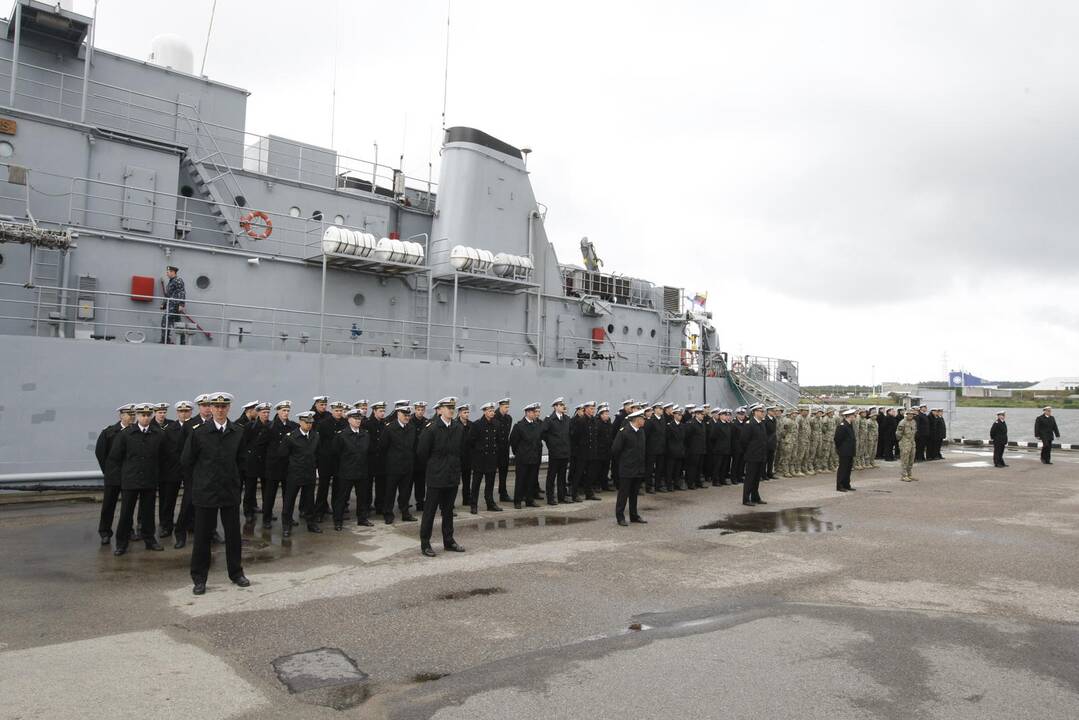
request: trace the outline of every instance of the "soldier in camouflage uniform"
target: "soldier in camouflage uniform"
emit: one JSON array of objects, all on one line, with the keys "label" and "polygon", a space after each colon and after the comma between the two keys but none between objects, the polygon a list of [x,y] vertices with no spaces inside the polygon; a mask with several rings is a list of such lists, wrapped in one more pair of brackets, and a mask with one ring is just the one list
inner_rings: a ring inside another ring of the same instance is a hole
[{"label": "soldier in camouflage uniform", "polygon": [[791,414],[783,414],[779,419],[779,437],[780,441],[779,458],[779,471],[782,477],[789,478],[793,477],[797,443],[797,423],[795,419],[797,413],[793,408]]},{"label": "soldier in camouflage uniform", "polygon": [[864,469],[864,456],[866,439],[865,410],[860,408],[856,414],[854,421],[854,426],[856,441],[856,446],[854,460],[854,470],[860,470]]},{"label": "soldier in camouflage uniform", "polygon": [[897,425],[896,436],[900,450],[899,457],[901,468],[901,480],[908,482],[915,480],[912,475],[915,452],[915,442],[916,424],[913,419],[917,411],[911,408],[904,411],[904,419]]},{"label": "soldier in camouflage uniform", "polygon": [[867,468],[877,468],[880,466],[876,462],[876,450],[878,446],[879,425],[876,419],[877,413],[877,407],[871,407],[868,412],[867,425],[867,434],[866,453],[864,457],[865,464]]},{"label": "soldier in camouflage uniform", "polygon": [[826,436],[828,440],[826,444],[827,452],[827,467],[829,471],[833,472],[838,469],[838,454],[833,440],[835,432],[838,426],[838,419],[835,415],[835,409],[829,406],[826,410],[826,418],[828,425]]},{"label": "soldier in camouflage uniform", "polygon": [[820,428],[819,413],[817,409],[812,408],[807,419],[808,427],[808,432],[807,443],[808,449],[805,462],[805,472],[810,475],[814,474],[818,471],[817,464],[817,455],[820,445]]},{"label": "soldier in camouflage uniform", "polygon": [[825,407],[818,408],[819,420],[819,433],[818,448],[816,456],[816,468],[818,473],[827,472],[829,468],[828,463],[829,446],[835,444],[832,440],[832,436],[829,432],[829,423],[825,415]]},{"label": "soldier in camouflage uniform", "polygon": [[808,424],[806,419],[807,411],[806,406],[799,406],[799,412],[796,418],[797,436],[796,451],[796,460],[793,475],[796,477],[803,477],[807,475],[805,467],[805,461],[808,449]]}]

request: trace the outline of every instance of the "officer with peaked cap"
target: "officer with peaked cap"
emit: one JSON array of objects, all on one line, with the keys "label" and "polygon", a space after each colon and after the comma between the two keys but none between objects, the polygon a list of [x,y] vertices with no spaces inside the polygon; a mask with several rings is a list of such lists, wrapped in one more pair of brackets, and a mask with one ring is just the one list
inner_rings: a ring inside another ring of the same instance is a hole
[{"label": "officer with peaked cap", "polygon": [[271,427],[270,419],[271,405],[265,402],[259,402],[255,407],[255,417],[243,428],[244,436],[245,457],[243,467],[244,489],[242,502],[245,524],[254,524],[254,514],[260,511],[257,501],[260,478],[265,488],[266,451],[269,443]]},{"label": "officer with peaked cap", "polygon": [[[193,493],[192,479],[190,469],[181,462],[181,470],[183,489],[183,495],[180,502],[180,509],[174,526],[175,550],[185,547],[188,533],[193,532],[195,519],[195,509],[192,503]],[[212,411],[209,399],[209,394],[201,394],[194,399],[198,412],[184,424],[181,440],[181,447],[185,449],[193,431],[204,424],[212,421]],[[221,542],[215,528],[212,535],[213,542]]]},{"label": "officer with peaked cap", "polygon": [[472,474],[470,496],[471,500],[470,513],[478,514],[479,495],[482,486],[487,511],[501,512],[502,508],[495,503],[494,490],[498,461],[500,424],[496,416],[497,406],[492,402],[487,402],[481,406],[482,414],[475,422],[470,423],[467,444]]},{"label": "officer with peaked cap", "polygon": [[373,477],[374,504],[379,513],[384,505],[383,493],[385,488],[385,477],[386,473],[385,456],[380,439],[386,427],[386,403],[381,400],[370,404],[370,413],[364,423],[364,428],[370,435],[370,447],[369,469]]},{"label": "officer with peaked cap", "polygon": [[1052,444],[1055,439],[1060,437],[1060,433],[1056,422],[1056,418],[1052,416],[1052,406],[1046,406],[1042,408],[1042,414],[1036,418],[1034,428],[1034,434],[1040,440],[1042,444],[1040,457],[1043,464],[1052,464],[1051,459]]},{"label": "officer with peaked cap", "polygon": [[1008,443],[1008,433],[1005,410],[997,411],[995,422],[991,425],[990,434],[990,439],[993,445],[994,451],[994,467],[1009,467],[1004,461],[1004,451]]},{"label": "officer with peaked cap", "polygon": [[327,410],[329,401],[329,397],[325,395],[320,395],[312,398],[312,404],[310,411],[314,412],[314,416],[313,421],[316,426],[331,413]]},{"label": "officer with peaked cap", "polygon": [[95,447],[95,454],[104,479],[104,493],[99,520],[99,534],[102,546],[110,543],[113,533],[112,525],[117,503],[121,496],[121,485],[120,468],[109,463],[109,453],[118,433],[134,422],[134,403],[128,403],[117,408],[118,422],[107,426],[99,433]]},{"label": "officer with peaked cap", "polygon": [[109,463],[120,470],[122,495],[120,517],[117,530],[117,540],[114,554],[120,556],[127,552],[136,501],[139,507],[139,524],[147,550],[163,550],[155,536],[155,496],[162,465],[168,460],[162,451],[164,433],[153,420],[154,406],[148,402],[135,405],[136,423],[127,426],[118,433],[109,451]]},{"label": "officer with peaked cap", "polygon": [[699,489],[704,487],[701,476],[703,465],[703,459],[707,449],[707,429],[703,422],[704,414],[703,407],[695,405],[686,405],[686,411],[689,417],[683,422],[684,432],[684,440],[686,448],[685,471],[686,485],[687,489]]},{"label": "officer with peaked cap", "polygon": [[443,544],[446,551],[464,552],[464,548],[454,541],[453,509],[460,477],[460,466],[463,426],[454,419],[456,399],[452,397],[445,397],[438,402],[436,408],[438,416],[433,419],[421,438],[418,449],[418,460],[425,465],[425,480],[427,484],[427,494],[420,529],[421,554],[432,558],[435,554],[430,542],[436,509],[441,511],[441,520]]},{"label": "officer with peaked cap", "polygon": [[752,506],[759,504],[767,504],[761,497],[759,493],[759,484],[764,475],[764,467],[767,460],[767,450],[768,436],[764,421],[764,406],[758,403],[751,406],[752,418],[743,425],[740,436],[745,466],[745,474],[742,501],[743,505]]},{"label": "officer with peaked cap", "polygon": [[468,438],[471,427],[471,406],[467,403],[459,403],[456,407],[456,420],[463,428],[460,466],[461,472],[461,492],[462,504],[468,508],[477,502],[471,496],[471,481],[472,477],[471,458],[468,448]]},{"label": "officer with peaked cap", "polygon": [[205,593],[211,556],[211,542],[216,530],[219,515],[224,529],[228,575],[233,584],[246,588],[250,583],[244,574],[241,562],[241,536],[239,514],[241,495],[239,466],[244,460],[243,431],[227,418],[233,397],[226,392],[212,393],[208,399],[212,409],[211,421],[200,424],[190,432],[183,454],[182,462],[192,473],[192,502],[195,509],[193,547],[191,559],[191,576],[194,584],[193,593],[199,595]]},{"label": "officer with peaked cap", "polygon": [[180,487],[183,481],[184,473],[181,462],[181,457],[185,436],[184,425],[191,417],[193,405],[190,401],[180,401],[175,404],[177,418],[173,420],[167,419],[161,427],[164,432],[163,451],[167,458],[162,468],[158,490],[158,503],[159,537],[167,537],[173,533],[176,507]]},{"label": "officer with peaked cap", "polygon": [[343,529],[345,507],[353,490],[356,495],[356,514],[358,526],[372,526],[369,518],[372,503],[371,478],[368,467],[370,436],[363,427],[365,412],[355,407],[347,412],[347,427],[334,435],[338,465],[333,496],[333,515],[335,531]]},{"label": "officer with peaked cap", "polygon": [[320,438],[314,427],[316,415],[314,411],[307,411],[297,414],[298,428],[285,434],[278,449],[278,456],[287,462],[282,517],[283,530],[282,537],[291,537],[291,529],[294,524],[294,511],[297,498],[299,496],[299,510],[301,518],[306,518],[308,531],[314,533],[322,533],[313,513],[313,502],[316,479],[317,455]]},{"label": "officer with peaked cap", "polygon": [[[590,482],[593,489],[597,489],[605,492],[610,490],[608,473],[611,463],[611,448],[613,443],[614,431],[608,404],[603,403],[598,406],[594,424],[596,435],[596,458],[590,462]],[[657,477],[657,482],[663,483],[662,475]],[[659,472],[665,472],[665,466]]]},{"label": "officer with peaked cap", "polygon": [[833,440],[839,460],[836,479],[837,491],[844,492],[852,490],[850,483],[851,475],[857,451],[857,434],[853,424],[857,413],[856,409],[847,409],[842,412],[842,420],[837,426]]},{"label": "officer with peaked cap", "polygon": [[335,434],[348,425],[344,414],[349,405],[341,400],[328,403],[329,411],[321,420],[316,420],[315,430],[325,441],[320,443],[317,455],[318,482],[314,502],[314,515],[317,522],[322,522],[326,514],[330,514],[330,491],[336,470],[336,447],[332,440]]},{"label": "officer with peaked cap", "polygon": [[686,453],[684,412],[680,406],[675,405],[671,408],[673,421],[666,427],[666,445],[665,452],[667,465],[666,472],[666,491],[670,492],[687,489],[683,477]]},{"label": "officer with peaked cap", "polygon": [[565,413],[566,407],[564,398],[560,397],[551,402],[552,412],[544,421],[543,432],[543,439],[547,447],[548,455],[548,465],[546,477],[546,493],[548,505],[556,505],[560,502],[567,503],[579,502],[578,498],[572,497],[568,487],[567,474],[570,451],[569,426],[570,420]]},{"label": "officer with peaked cap", "polygon": [[495,418],[500,422],[498,469],[499,502],[511,502],[513,498],[509,495],[507,482],[509,466],[509,436],[513,426],[513,419],[509,412],[512,398],[504,397],[498,401],[498,405]]},{"label": "officer with peaked cap", "polygon": [[410,512],[412,489],[413,466],[416,448],[415,428],[410,419],[411,409],[407,400],[402,400],[395,403],[393,415],[386,424],[380,437],[381,451],[385,461],[384,489],[382,493],[383,505],[380,509],[386,524],[393,524],[395,518],[394,511],[395,499],[400,510],[402,521],[416,521]]},{"label": "officer with peaked cap", "polygon": [[657,402],[652,405],[652,417],[646,417],[644,430],[646,434],[646,466],[645,491],[650,494],[659,491],[663,493],[665,480],[666,429],[667,423],[663,413],[663,402]]},{"label": "officer with peaked cap", "polygon": [[508,441],[515,457],[515,485],[513,499],[515,509],[520,509],[524,506],[535,507],[538,490],[538,475],[542,452],[543,423],[539,419],[540,403],[534,402],[523,407],[524,417],[513,426]]},{"label": "officer with peaked cap", "polygon": [[413,410],[410,421],[415,429],[413,455],[413,472],[412,483],[415,502],[415,508],[418,513],[422,513],[426,490],[425,475],[425,468],[419,463],[415,461],[416,452],[420,438],[429,421],[426,413],[427,409],[427,402],[420,400],[413,402]]},{"label": "officer with peaked cap", "polygon": [[647,442],[643,428],[645,420],[643,411],[638,410],[627,414],[625,425],[615,433],[615,438],[612,445],[612,456],[618,464],[619,472],[619,483],[615,511],[617,524],[624,527],[629,525],[624,516],[628,500],[630,522],[643,524],[647,522],[638,514],[637,499],[640,486],[645,477],[646,469],[646,450]]},{"label": "officer with peaked cap", "polygon": [[276,518],[273,514],[278,492],[284,486],[288,465],[287,459],[282,458],[277,451],[288,433],[298,429],[298,425],[291,417],[292,401],[284,400],[274,404],[274,418],[270,424],[269,432],[265,440],[265,467],[262,492],[263,529],[272,529],[272,523]]}]

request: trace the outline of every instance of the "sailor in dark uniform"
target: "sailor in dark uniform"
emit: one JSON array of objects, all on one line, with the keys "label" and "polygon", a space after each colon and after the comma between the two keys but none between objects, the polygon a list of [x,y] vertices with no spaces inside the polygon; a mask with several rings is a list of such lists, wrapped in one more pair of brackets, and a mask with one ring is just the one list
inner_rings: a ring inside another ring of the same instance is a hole
[{"label": "sailor in dark uniform", "polygon": [[117,504],[122,494],[121,485],[120,468],[109,462],[109,452],[118,433],[126,427],[134,422],[134,403],[128,403],[116,409],[119,418],[117,423],[107,426],[99,433],[95,447],[95,455],[104,478],[104,492],[99,520],[99,534],[102,546],[109,544],[113,535],[112,525]]},{"label": "sailor in dark uniform", "polygon": [[926,453],[927,447],[930,437],[930,423],[928,413],[928,407],[925,405],[921,405],[915,418],[916,429],[915,440],[915,462],[921,462],[927,459]]},{"label": "sailor in dark uniform", "polygon": [[329,397],[325,395],[321,395],[313,397],[310,411],[314,413],[314,423],[317,431],[318,425],[321,421],[330,416],[330,412],[327,409],[329,401]]},{"label": "sailor in dark uniform", "polygon": [[[186,294],[184,281],[178,277],[178,267],[169,265],[166,270],[168,282],[164,290],[164,300],[160,306],[165,312],[162,317],[161,326],[162,330],[161,337],[161,344],[172,344],[173,325],[180,320],[181,314],[185,312],[186,306]],[[181,346],[186,344],[186,334],[182,332],[179,334]]]},{"label": "sailor in dark uniform", "polygon": [[652,405],[652,413],[650,417],[646,412],[645,428],[647,443],[647,456],[646,460],[647,468],[647,475],[645,485],[645,491],[650,494],[659,491],[664,491],[663,482],[664,470],[656,470],[663,467],[665,462],[666,436],[666,423],[662,402],[657,402]]},{"label": "sailor in dark uniform", "polygon": [[461,435],[462,442],[460,467],[461,471],[461,488],[462,504],[467,507],[471,507],[475,503],[475,499],[471,497],[471,458],[468,446],[468,439],[471,426],[470,413],[470,405],[466,403],[458,405],[456,409],[457,413],[456,421],[462,426],[463,431]]},{"label": "sailor in dark uniform", "polygon": [[704,414],[704,409],[695,405],[687,406],[686,411],[691,414],[691,419],[685,423],[686,471],[686,486],[690,489],[699,489],[704,487],[701,476],[703,458],[706,452],[706,427],[703,422]]},{"label": "sailor in dark uniform", "polygon": [[597,439],[597,422],[595,415],[597,405],[595,401],[587,401],[582,404],[581,414],[574,417],[570,424],[571,458],[571,466],[572,470],[570,479],[571,495],[576,498],[583,495],[585,500],[599,501],[601,499],[595,495],[592,480],[594,471],[593,464],[598,456]]},{"label": "sailor in dark uniform", "polygon": [[364,428],[370,436],[370,448],[369,469],[372,475],[375,506],[380,512],[384,503],[383,496],[386,472],[384,451],[381,446],[381,436],[385,429],[386,421],[385,415],[386,405],[385,401],[378,401],[370,404],[370,415],[365,419]]},{"label": "sailor in dark uniform", "polygon": [[[294,512],[297,496],[300,496],[300,512],[302,517],[305,508],[312,509],[314,491],[316,483],[317,452],[319,441],[318,433],[313,428],[315,417],[314,411],[306,411],[297,416],[299,427],[286,433],[282,439],[278,449],[278,456],[288,463],[285,478],[284,504],[282,513],[283,537],[290,537],[294,518]],[[313,514],[306,517],[308,531],[315,533],[322,532]]]},{"label": "sailor in dark uniform", "polygon": [[259,400],[253,400],[241,406],[241,414],[234,423],[242,429],[243,428],[257,417],[257,413],[256,408],[259,403]]},{"label": "sailor in dark uniform", "polygon": [[731,476],[732,484],[743,484],[745,473],[745,465],[742,440],[741,436],[747,421],[745,406],[739,406],[735,412],[735,419],[731,426],[732,448]]},{"label": "sailor in dark uniform", "polygon": [[753,418],[743,425],[741,433],[742,454],[746,469],[743,491],[743,505],[752,506],[767,503],[761,499],[759,492],[759,484],[764,475],[764,469],[767,459],[768,434],[764,422],[765,408],[759,403],[752,406],[751,410]]},{"label": "sailor in dark uniform", "polygon": [[219,514],[225,534],[227,574],[232,582],[241,587],[247,587],[251,584],[244,574],[241,562],[241,535],[239,515],[242,487],[240,482],[239,467],[244,460],[243,431],[227,419],[232,397],[229,393],[210,393],[208,399],[212,406],[212,419],[191,430],[181,461],[192,475],[193,503],[195,510],[195,521],[191,567],[194,595],[205,594],[211,555],[211,539],[215,533]]},{"label": "sailor in dark uniform", "polygon": [[566,406],[564,398],[560,397],[551,402],[552,412],[543,422],[543,439],[547,447],[548,457],[548,465],[546,477],[546,497],[548,505],[556,505],[560,502],[567,503],[578,502],[567,494],[567,471],[570,448],[569,441],[569,417],[565,414]]},{"label": "sailor in dark uniform", "polygon": [[708,449],[715,419],[713,415],[714,411],[709,404],[706,403],[700,406],[704,412],[702,420],[705,430],[704,434],[705,440],[705,448],[702,457],[700,480],[701,486],[710,486],[714,463],[714,458]]},{"label": "sailor in dark uniform", "polygon": [[643,411],[638,410],[627,415],[625,423],[621,429],[616,432],[611,452],[613,460],[618,464],[619,471],[618,492],[615,510],[617,524],[621,526],[628,526],[625,516],[626,505],[628,500],[630,522],[643,524],[647,522],[638,514],[637,501],[638,491],[646,473],[646,449],[647,443],[643,428],[645,420]]},{"label": "sailor in dark uniform", "polygon": [[[181,463],[181,470],[183,489],[183,495],[180,502],[180,509],[174,526],[175,550],[185,547],[188,533],[194,529],[195,517],[195,510],[192,502],[193,498],[192,479],[189,467]],[[212,411],[207,394],[203,394],[196,397],[195,402],[199,413],[190,419],[183,425],[183,431],[181,439],[181,458],[193,430],[212,420]],[[213,535],[213,542],[221,542],[215,528]]]},{"label": "sailor in dark uniform", "polygon": [[[155,408],[154,426],[163,433],[162,448],[161,452],[163,456],[159,474],[157,491],[158,497],[158,505],[159,537],[166,537],[172,534],[175,505],[181,481],[181,472],[180,461],[182,449],[180,442],[182,430],[178,421],[167,418],[169,403],[156,403]],[[186,413],[190,416],[190,409]]]},{"label": "sailor in dark uniform", "polygon": [[435,512],[441,510],[442,537],[445,551],[464,552],[464,548],[457,544],[453,536],[453,507],[457,493],[457,485],[460,480],[461,436],[464,430],[462,424],[454,421],[455,398],[449,397],[438,401],[436,408],[438,416],[432,420],[421,439],[418,451],[418,460],[425,465],[425,480],[427,484],[427,493],[420,530],[421,554],[430,557],[436,556],[430,544]]},{"label": "sailor in dark uniform", "polygon": [[594,427],[596,435],[596,454],[594,459],[590,461],[591,487],[594,490],[610,491],[608,472],[611,463],[610,456],[614,433],[608,403],[601,403],[598,407]]},{"label": "sailor in dark uniform", "polygon": [[[259,481],[263,477],[263,488],[265,488],[266,451],[271,437],[270,411],[271,407],[269,403],[259,402],[253,408],[255,417],[243,427],[244,436],[245,456],[243,468],[244,491],[242,500],[244,517],[247,524],[254,524],[254,515],[260,511],[256,501]],[[272,514],[272,507],[268,512]]]},{"label": "sailor in dark uniform", "polygon": [[775,478],[774,467],[775,458],[778,447],[778,425],[777,416],[780,412],[780,408],[774,404],[765,408],[766,414],[764,418],[765,427],[768,434],[767,456],[763,480],[771,480]]},{"label": "sailor in dark uniform", "polygon": [[266,448],[261,449],[265,457],[262,492],[263,529],[271,529],[274,518],[273,514],[279,488],[284,485],[287,472],[288,462],[278,454],[278,450],[284,437],[290,432],[298,429],[298,424],[290,418],[292,402],[287,399],[274,404],[275,416],[270,425],[269,432],[262,438]]},{"label": "sailor in dark uniform", "polygon": [[496,504],[494,497],[494,487],[498,464],[501,424],[496,415],[496,404],[491,401],[481,406],[482,415],[470,427],[468,438],[468,451],[470,455],[472,474],[470,496],[472,500],[470,511],[473,515],[478,513],[478,499],[482,488],[487,511],[502,512],[502,508]]},{"label": "sailor in dark uniform", "polygon": [[509,436],[513,426],[513,421],[510,412],[511,398],[507,397],[499,399],[496,417],[500,424],[498,468],[499,502],[511,502],[512,499],[508,492],[507,480],[509,467]]},{"label": "sailor in dark uniform", "polygon": [[135,408],[137,421],[119,432],[111,445],[109,459],[112,465],[120,468],[122,494],[120,518],[118,523],[115,555],[119,556],[127,553],[130,530],[137,501],[139,508],[139,524],[147,550],[163,550],[155,536],[155,496],[162,465],[167,459],[163,452],[164,433],[153,420],[154,404],[140,403]]},{"label": "sailor in dark uniform", "polygon": [[685,490],[686,486],[683,477],[686,450],[685,441],[685,426],[683,422],[683,408],[675,404],[672,408],[672,422],[666,427],[666,438],[667,444],[666,448],[667,470],[666,485],[667,491]]},{"label": "sailor in dark uniform", "polygon": [[1051,464],[1051,453],[1053,440],[1060,437],[1060,433],[1056,422],[1056,418],[1052,416],[1052,409],[1049,405],[1043,408],[1043,414],[1036,418],[1034,428],[1034,435],[1042,441],[1041,456],[1041,462],[1045,464]]},{"label": "sailor in dark uniform", "polygon": [[732,449],[732,430],[731,409],[723,408],[718,411],[718,419],[713,428],[713,444],[711,450],[715,457],[714,473],[712,480],[713,486],[730,485],[729,478]]},{"label": "sailor in dark uniform", "polygon": [[385,464],[385,486],[382,493],[383,505],[380,509],[386,524],[394,524],[394,503],[396,498],[402,521],[415,521],[416,519],[410,512],[412,489],[413,466],[415,458],[415,427],[410,420],[411,409],[408,400],[400,400],[395,403],[393,415],[385,425],[379,440]]},{"label": "sailor in dark uniform", "polygon": [[423,505],[425,498],[426,485],[424,477],[424,469],[419,463],[415,462],[415,452],[418,447],[419,440],[430,419],[426,415],[427,402],[416,400],[413,404],[413,411],[410,421],[415,429],[414,440],[414,452],[412,485],[415,501],[416,512],[422,512]]},{"label": "sailor in dark uniform", "polygon": [[370,519],[372,498],[371,485],[371,478],[368,467],[370,436],[363,428],[364,411],[354,408],[347,412],[347,427],[337,432],[334,439],[338,461],[338,466],[333,497],[333,514],[335,530],[341,530],[343,526],[345,507],[353,490],[356,495],[356,508],[357,526],[372,526]]},{"label": "sailor in dark uniform", "polygon": [[322,522],[323,516],[331,512],[329,501],[329,496],[333,478],[336,471],[336,446],[331,440],[336,433],[347,426],[347,421],[344,414],[349,405],[341,401],[334,401],[329,404],[330,413],[321,420],[316,422],[315,429],[324,442],[320,443],[318,454],[318,479],[314,510],[315,517],[317,522]]},{"label": "sailor in dark uniform", "polygon": [[542,443],[543,425],[539,418],[540,403],[527,404],[523,409],[524,417],[513,426],[508,440],[515,457],[515,485],[513,499],[515,509],[520,509],[524,506],[537,508],[538,475],[542,454]]},{"label": "sailor in dark uniform", "polygon": [[851,473],[854,463],[854,459],[857,449],[856,434],[853,424],[857,411],[853,409],[847,409],[842,412],[842,418],[837,426],[833,439],[838,458],[837,481],[837,491],[844,492],[852,490],[851,483]]},{"label": "sailor in dark uniform", "polygon": [[990,434],[990,438],[994,449],[993,458],[995,467],[1009,467],[1004,461],[1004,452],[1008,442],[1008,431],[1005,416],[1005,411],[998,411],[995,422],[991,425]]}]

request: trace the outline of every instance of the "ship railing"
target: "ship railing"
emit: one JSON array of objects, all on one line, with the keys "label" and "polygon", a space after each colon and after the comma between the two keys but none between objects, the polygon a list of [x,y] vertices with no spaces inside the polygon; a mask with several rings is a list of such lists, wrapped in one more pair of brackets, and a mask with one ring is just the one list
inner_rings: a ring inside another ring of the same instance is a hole
[{"label": "ship railing", "polygon": [[[14,107],[75,122],[82,122],[166,142],[187,146],[198,155],[205,151],[178,120],[185,117],[195,121],[224,148],[221,153],[207,153],[208,162],[215,165],[219,156],[232,170],[244,170],[281,179],[307,183],[334,190],[343,189],[392,197],[411,206],[433,210],[438,185],[433,180],[433,164],[428,162],[427,178],[405,174],[388,163],[369,160],[340,154],[333,150],[278,137],[257,134],[202,118],[196,105],[91,79],[88,83],[85,121],[83,115],[82,77],[19,61]],[[6,88],[10,83],[12,59],[0,57],[0,82]]]},{"label": "ship railing", "polygon": [[566,334],[558,336],[558,360],[563,367],[600,371],[628,371],[649,373],[678,374],[685,370],[683,359],[677,347],[668,347],[654,340],[637,342],[628,340],[620,340],[612,346],[596,349],[592,338]]},{"label": "ship railing", "polygon": [[756,381],[763,381],[788,383],[798,385],[798,362],[780,358],[751,355],[740,355],[731,357],[731,367],[734,374],[744,375]]},{"label": "ship railing", "polygon": [[[257,239],[245,234],[236,236],[221,222],[208,201],[147,188],[140,188],[94,178],[74,177],[37,170],[20,168],[22,185],[0,182],[0,213],[57,228],[75,227],[92,232],[106,231],[136,240],[142,239],[171,244],[181,243],[216,248],[239,248],[249,254],[305,260],[321,252],[321,237],[326,227],[338,220],[346,220],[331,208],[317,211],[313,217],[297,216],[290,213],[264,210],[274,228],[267,239]],[[154,228],[148,232],[124,229],[124,222],[132,217],[149,218]],[[236,205],[224,205],[227,210],[241,215],[253,209]],[[0,179],[5,174],[11,179],[12,164],[0,162]],[[210,240],[200,242],[190,238],[191,231]],[[361,231],[365,228],[341,222],[339,226]]]},{"label": "ship railing", "polygon": [[[188,298],[173,328],[174,339],[196,347],[218,347],[237,350],[270,350],[343,355],[463,361],[494,365],[517,366],[536,361],[527,333],[497,328],[476,327],[458,328],[443,323],[429,323],[373,316],[333,313],[246,304],[212,302]],[[24,334],[92,341],[138,344],[159,342],[162,330],[164,296],[136,296],[128,293],[0,282],[0,334]],[[45,320],[37,310],[46,295],[54,305],[59,297],[59,310]]]}]

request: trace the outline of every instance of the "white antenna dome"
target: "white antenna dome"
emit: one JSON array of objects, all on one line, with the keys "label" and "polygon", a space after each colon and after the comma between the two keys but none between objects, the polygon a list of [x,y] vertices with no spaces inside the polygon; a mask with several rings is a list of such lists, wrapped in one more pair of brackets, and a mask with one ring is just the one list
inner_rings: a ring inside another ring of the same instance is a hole
[{"label": "white antenna dome", "polygon": [[169,68],[182,73],[193,74],[193,66],[194,58],[192,48],[180,37],[173,34],[164,34],[153,38],[151,42],[151,52],[148,61],[159,66]]}]

